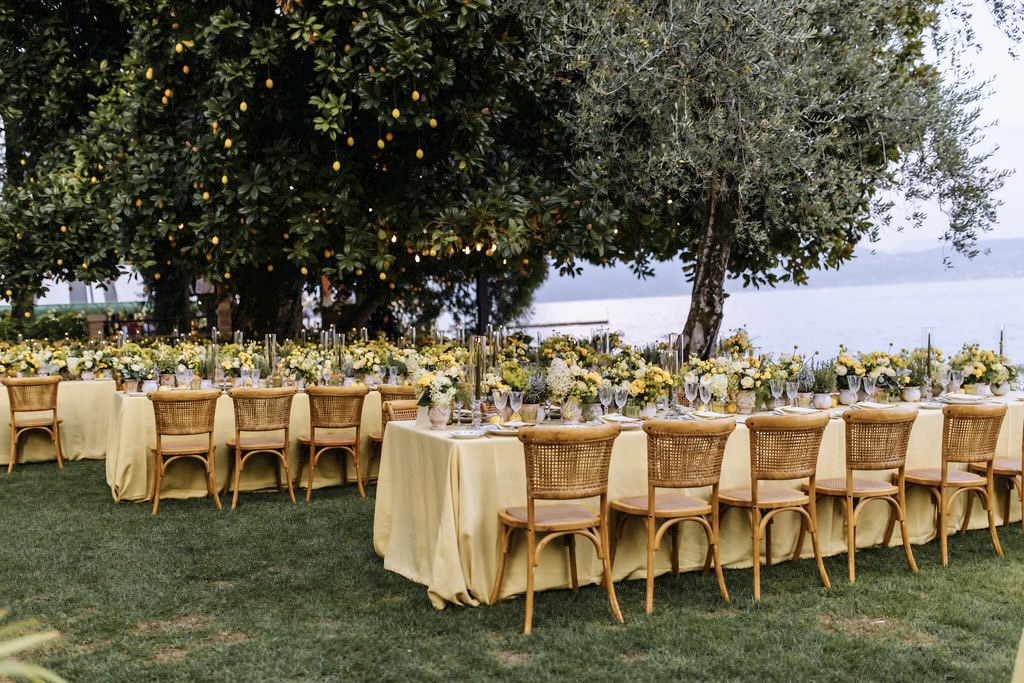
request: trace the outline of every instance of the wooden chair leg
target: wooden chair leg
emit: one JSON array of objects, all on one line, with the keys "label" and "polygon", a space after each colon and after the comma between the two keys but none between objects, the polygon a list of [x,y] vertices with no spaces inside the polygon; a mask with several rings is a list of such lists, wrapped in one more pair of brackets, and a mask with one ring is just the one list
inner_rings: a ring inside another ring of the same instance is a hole
[{"label": "wooden chair leg", "polygon": [[[296,500],[291,477],[289,460],[287,452],[282,454],[280,459],[284,469],[286,485],[287,485],[287,490],[291,503],[295,504]],[[280,477],[280,468],[278,468],[278,474]],[[279,482],[279,488],[280,486],[280,480]]]},{"label": "wooden chair leg", "polygon": [[979,493],[979,497],[982,497],[982,501],[986,506],[989,528],[994,547],[999,557],[1005,557],[999,540],[995,522],[994,505],[994,485],[991,477],[987,483],[985,495]]},{"label": "wooden chair leg", "polygon": [[572,591],[577,594],[579,590],[579,585],[577,565],[576,546],[576,541],[574,533],[563,537],[569,554],[571,581]]},{"label": "wooden chair leg", "polygon": [[58,423],[53,425],[52,436],[54,442],[58,467],[62,470],[64,469],[64,462],[61,445],[59,427]]},{"label": "wooden chair leg", "polygon": [[11,473],[17,461],[17,454],[18,431],[12,423],[11,428],[11,440],[9,461],[7,473]]},{"label": "wooden chair leg", "polygon": [[[360,450],[358,444],[351,451],[352,453],[358,489],[360,497],[365,498],[365,492],[363,483],[363,479],[361,471]],[[344,457],[342,453],[342,467],[345,468]]]},{"label": "wooden chair leg", "polygon": [[306,497],[306,503],[310,502],[313,486],[315,466],[317,458],[314,446],[311,445],[310,450],[308,463],[309,473]]},{"label": "wooden chair leg", "polygon": [[[204,461],[204,467],[206,471],[207,483],[208,491],[213,498],[217,509],[222,510],[222,505],[220,501],[215,478],[214,454],[211,452]],[[236,476],[237,478],[237,469]]]},{"label": "wooden chair leg", "polygon": [[897,495],[897,504],[893,506],[893,511],[890,515],[889,527],[893,525],[892,518],[892,514],[898,514],[905,554],[906,555],[909,567],[912,573],[917,573],[918,569],[914,555],[911,546],[906,511],[905,491],[900,490]]},{"label": "wooden chair leg", "polygon": [[602,547],[597,550],[603,559],[604,578],[609,600],[613,615],[618,622],[625,623],[619,606],[615,592],[609,553],[608,554],[609,531],[606,517],[600,521],[599,535]]},{"label": "wooden chair leg", "polygon": [[536,555],[535,532],[531,529],[527,529],[527,559],[528,563],[527,572],[527,585],[525,609],[524,634],[529,635],[532,631],[532,625],[534,606],[534,576],[537,559]]},{"label": "wooden chair leg", "polygon": [[645,594],[645,610],[648,615],[653,611],[653,593],[654,585],[655,541],[656,533],[655,528],[656,524],[656,520],[653,516],[649,515],[644,518],[646,533],[646,565]]},{"label": "wooden chair leg", "polygon": [[813,498],[810,504],[808,513],[809,517],[807,521],[812,541],[812,545],[822,584],[827,588],[832,587],[824,564],[820,546],[817,523],[816,509]]},{"label": "wooden chair leg", "polygon": [[750,512],[751,516],[753,581],[754,600],[759,602],[761,594],[760,567],[760,537],[761,515],[759,510],[756,508]]},{"label": "wooden chair leg", "polygon": [[940,538],[941,560],[942,567],[948,566],[948,550],[947,531],[946,527],[947,521],[947,515],[948,495],[946,489],[943,487],[940,492],[940,499],[938,527],[937,530]]},{"label": "wooden chair leg", "polygon": [[236,448],[234,455],[231,480],[233,485],[233,493],[231,506],[232,510],[236,508],[238,499],[240,482],[240,473],[243,466],[242,463],[240,451]]},{"label": "wooden chair leg", "polygon": [[855,583],[856,578],[855,573],[856,529],[855,519],[856,519],[854,502],[852,496],[847,496],[842,499],[842,507],[847,536],[848,583]]},{"label": "wooden chair leg", "polygon": [[162,458],[157,454],[154,459],[153,492],[153,505],[152,514],[156,515],[158,511],[160,491],[160,484],[162,477],[162,468],[163,470]]},{"label": "wooden chair leg", "polygon": [[674,578],[678,579],[680,574],[679,563],[679,524],[677,523],[670,526],[671,544],[671,550],[672,554],[671,561],[672,574]]},{"label": "wooden chair leg", "polygon": [[499,543],[499,563],[497,569],[495,581],[490,597],[489,603],[492,604],[496,603],[500,594],[500,590],[504,572],[506,560],[510,549],[512,527],[502,524],[502,528]]}]

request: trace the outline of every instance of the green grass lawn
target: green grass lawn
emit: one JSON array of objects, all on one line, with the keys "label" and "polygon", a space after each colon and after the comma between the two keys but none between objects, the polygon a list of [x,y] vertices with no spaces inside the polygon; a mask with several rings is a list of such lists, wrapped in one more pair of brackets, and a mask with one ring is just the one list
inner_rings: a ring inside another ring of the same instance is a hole
[{"label": "green grass lawn", "polygon": [[951,538],[951,567],[941,568],[937,543],[914,547],[921,573],[909,574],[901,548],[859,551],[856,585],[846,583],[844,555],[825,559],[834,587],[823,589],[812,561],[790,562],[763,571],[763,601],[753,603],[750,570],[726,570],[732,604],[722,603],[712,574],[657,579],[654,614],[644,615],[642,580],[616,584],[626,624],[614,623],[603,588],[593,586],[538,594],[533,636],[522,636],[523,598],[488,607],[432,609],[424,587],[384,570],[372,547],[373,489],[361,500],[353,487],[316,490],[312,503],[291,505],[284,494],[243,494],[237,510],[217,511],[209,500],[164,500],[155,519],[148,504],[114,503],[105,484],[103,461],[69,462],[62,473],[51,463],[23,465],[0,479],[0,606],[11,609],[10,621],[34,616],[65,634],[62,640],[22,657],[45,665],[73,681],[292,681],[357,679],[656,680],[1008,681],[1024,621],[1024,544],[1019,523],[1000,531],[1006,558],[996,557],[986,530]]}]

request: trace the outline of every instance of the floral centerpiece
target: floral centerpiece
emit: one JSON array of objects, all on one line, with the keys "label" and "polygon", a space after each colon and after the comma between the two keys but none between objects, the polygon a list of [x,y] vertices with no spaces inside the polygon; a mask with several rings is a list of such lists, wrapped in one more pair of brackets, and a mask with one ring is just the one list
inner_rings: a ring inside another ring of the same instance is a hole
[{"label": "floral centerpiece", "polygon": [[753,346],[746,329],[741,327],[733,331],[732,335],[721,341],[719,348],[719,353],[734,359],[752,355]]},{"label": "floral centerpiece", "polygon": [[419,406],[450,406],[458,391],[461,374],[457,364],[453,364],[435,371],[420,368],[414,376],[413,381]]},{"label": "floral centerpiece", "polygon": [[553,400],[565,402],[569,401],[584,405],[591,404],[597,401],[602,378],[599,372],[585,369],[578,364],[571,353],[567,359],[555,358],[548,369],[547,384],[549,392]]},{"label": "floral centerpiece", "polygon": [[253,345],[226,344],[220,347],[220,357],[218,361],[225,377],[234,379],[241,377],[243,369],[250,371],[254,369],[256,352]]},{"label": "floral centerpiece", "polygon": [[634,378],[630,385],[630,394],[638,403],[645,404],[655,403],[661,397],[671,388],[673,381],[670,373],[658,366],[641,362],[634,374]]},{"label": "floral centerpiece", "polygon": [[80,357],[79,367],[79,371],[83,373],[88,372],[94,373],[101,372],[111,369],[112,365],[112,357],[106,348],[99,348],[93,349],[87,348],[82,350]]},{"label": "floral centerpiece", "polygon": [[1013,380],[1016,376],[1016,370],[1007,357],[990,350],[981,349],[978,343],[964,344],[961,350],[950,359],[949,364],[952,369],[963,370],[964,385],[977,384],[999,385]]},{"label": "floral centerpiece", "polygon": [[835,361],[835,371],[837,379],[838,388],[846,390],[851,389],[849,379],[851,377],[862,377],[865,373],[865,368],[855,355],[851,354],[844,345],[840,345],[839,350],[839,354]]},{"label": "floral centerpiece", "polygon": [[114,366],[124,380],[141,381],[155,380],[158,375],[158,370],[155,364],[154,359],[150,351],[141,347],[137,344],[131,343],[122,346],[113,360]]},{"label": "floral centerpiece", "polygon": [[301,346],[297,345],[291,348],[288,354],[280,361],[282,374],[296,380],[301,380],[309,384],[314,384],[321,378],[324,367],[329,367],[330,360],[319,346],[311,345]]}]

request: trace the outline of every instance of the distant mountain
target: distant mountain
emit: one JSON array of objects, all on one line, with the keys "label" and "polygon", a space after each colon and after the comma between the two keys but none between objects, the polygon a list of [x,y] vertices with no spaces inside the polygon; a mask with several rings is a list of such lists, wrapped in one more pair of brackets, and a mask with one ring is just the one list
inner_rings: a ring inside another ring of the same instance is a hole
[{"label": "distant mountain", "polygon": [[[869,247],[858,251],[856,257],[838,270],[818,271],[810,276],[808,287],[838,287],[894,283],[1007,278],[1024,277],[1024,238],[983,241],[978,244],[982,253],[972,260],[960,256],[947,246],[920,250],[893,252],[875,252]],[[690,295],[690,285],[685,278],[680,261],[655,264],[655,277],[640,280],[625,265],[608,268],[585,266],[581,275],[574,278],[558,276],[554,270],[535,296],[536,303],[562,301]],[[739,282],[729,282],[725,289],[738,292],[742,288]]]}]

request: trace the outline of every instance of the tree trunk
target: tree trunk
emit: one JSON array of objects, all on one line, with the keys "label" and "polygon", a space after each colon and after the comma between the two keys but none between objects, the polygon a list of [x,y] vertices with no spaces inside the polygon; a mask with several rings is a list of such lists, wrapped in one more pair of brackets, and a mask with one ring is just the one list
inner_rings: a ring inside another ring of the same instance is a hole
[{"label": "tree trunk", "polygon": [[693,353],[704,359],[711,357],[714,353],[723,316],[725,295],[724,285],[735,227],[735,210],[722,195],[716,180],[712,180],[709,203],[709,213],[705,231],[697,257],[689,312],[682,336],[684,359]]},{"label": "tree trunk", "polygon": [[491,295],[488,269],[482,268],[476,272],[476,291],[477,321],[476,334],[481,335],[485,334],[490,321],[491,299]]}]

